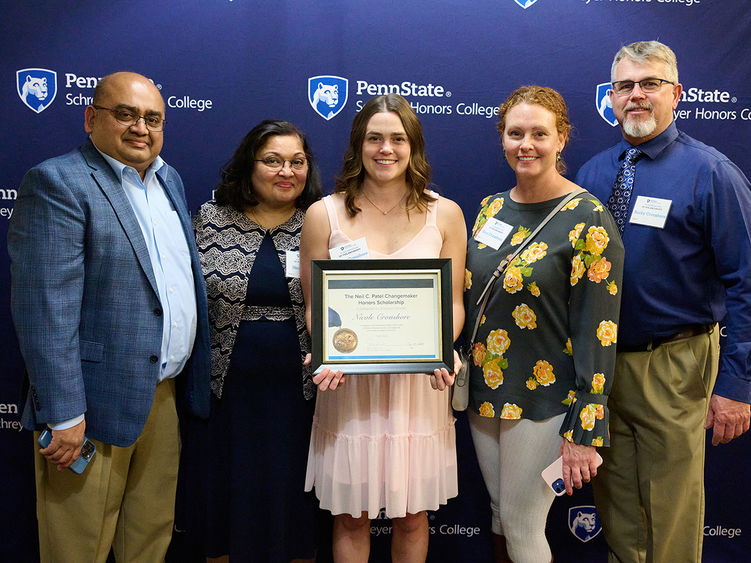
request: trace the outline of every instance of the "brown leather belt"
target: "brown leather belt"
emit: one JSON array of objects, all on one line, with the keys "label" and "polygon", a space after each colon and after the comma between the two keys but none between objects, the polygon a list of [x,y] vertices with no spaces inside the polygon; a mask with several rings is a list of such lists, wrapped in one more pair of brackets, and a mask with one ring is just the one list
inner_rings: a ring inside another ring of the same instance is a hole
[{"label": "brown leather belt", "polygon": [[641,352],[653,350],[663,344],[692,337],[711,332],[715,324],[709,325],[694,325],[676,333],[665,337],[655,339],[643,344],[632,345],[624,344],[625,345],[617,344],[617,352]]}]

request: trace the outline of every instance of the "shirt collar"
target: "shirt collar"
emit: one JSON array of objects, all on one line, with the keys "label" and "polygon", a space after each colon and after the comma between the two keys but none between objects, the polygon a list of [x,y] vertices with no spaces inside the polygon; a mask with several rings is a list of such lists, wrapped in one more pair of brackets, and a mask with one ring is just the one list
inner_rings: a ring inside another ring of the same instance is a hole
[{"label": "shirt collar", "polygon": [[[123,174],[126,169],[130,169],[137,174],[134,168],[119,161],[101,151],[92,141],[92,144],[95,148],[107,162],[113,170],[121,183],[123,182]],[[150,164],[145,173],[143,182],[145,186],[150,179],[150,177],[157,173],[162,167],[166,165],[165,161],[158,155],[155,160]]]},{"label": "shirt collar", "polygon": [[[652,161],[677,138],[679,134],[674,120],[668,127],[662,133],[646,142],[636,146],[640,150]],[[624,139],[621,142],[621,149],[619,155],[619,160],[623,159],[627,150],[633,147],[629,142]]]}]

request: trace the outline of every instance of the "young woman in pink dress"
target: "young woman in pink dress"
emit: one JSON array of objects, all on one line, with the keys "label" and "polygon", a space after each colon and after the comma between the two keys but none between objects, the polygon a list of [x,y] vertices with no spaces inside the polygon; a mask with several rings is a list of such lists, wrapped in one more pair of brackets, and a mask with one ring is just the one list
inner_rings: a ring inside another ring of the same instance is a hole
[{"label": "young woman in pink dress", "polygon": [[[314,378],[318,391],[308,462],[306,490],[314,489],[322,507],[334,513],[333,550],[335,561],[367,562],[370,548],[370,521],[384,508],[386,516],[393,519],[392,558],[394,562],[425,561],[428,547],[428,523],[426,510],[434,510],[457,494],[455,435],[449,388],[455,376],[444,369],[430,374],[350,375],[325,370]],[[310,323],[310,260],[330,258],[329,249],[365,237],[370,258],[451,258],[452,264],[453,328],[457,338],[464,323],[463,294],[466,233],[462,212],[456,204],[428,189],[431,171],[424,154],[424,140],[419,120],[407,101],[399,95],[391,94],[370,99],[355,117],[341,175],[336,180],[335,193],[312,205],[306,215],[301,238],[301,279]]]}]

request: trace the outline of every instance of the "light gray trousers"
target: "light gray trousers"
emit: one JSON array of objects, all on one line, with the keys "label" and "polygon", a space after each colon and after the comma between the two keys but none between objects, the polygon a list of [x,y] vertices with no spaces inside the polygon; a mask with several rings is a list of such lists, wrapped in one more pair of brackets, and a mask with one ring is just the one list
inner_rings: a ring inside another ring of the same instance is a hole
[{"label": "light gray trousers", "polygon": [[552,556],[545,534],[546,518],[555,496],[539,474],[558,457],[562,439],[558,432],[565,415],[561,414],[542,421],[522,420],[506,420],[482,417],[468,410],[471,432],[480,468],[491,499],[493,533],[505,536],[509,555],[515,563],[548,563]]}]

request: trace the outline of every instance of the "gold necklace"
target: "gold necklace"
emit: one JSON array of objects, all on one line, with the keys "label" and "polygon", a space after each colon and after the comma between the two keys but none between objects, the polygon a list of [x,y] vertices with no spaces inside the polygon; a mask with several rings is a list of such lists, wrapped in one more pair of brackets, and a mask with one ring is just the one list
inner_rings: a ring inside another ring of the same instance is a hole
[{"label": "gold necklace", "polygon": [[375,204],[367,195],[364,190],[360,190],[362,194],[369,203],[385,216],[387,215],[397,207],[407,195],[406,193],[398,200],[396,204],[389,209],[385,211]]}]

